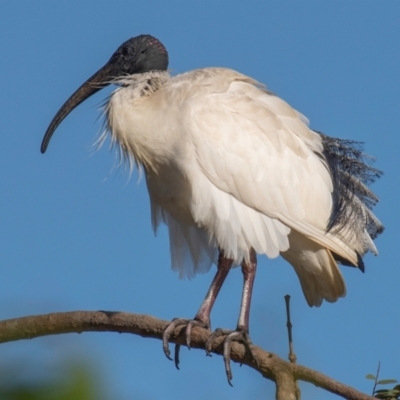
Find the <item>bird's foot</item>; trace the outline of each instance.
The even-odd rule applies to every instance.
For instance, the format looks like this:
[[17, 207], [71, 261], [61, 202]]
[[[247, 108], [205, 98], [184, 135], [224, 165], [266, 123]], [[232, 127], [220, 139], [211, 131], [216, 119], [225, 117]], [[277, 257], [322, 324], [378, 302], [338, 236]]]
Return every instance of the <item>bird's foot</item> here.
[[179, 369], [179, 357], [180, 345], [175, 343], [174, 359], [171, 358], [170, 354], [169, 343], [169, 339], [176, 327], [182, 326], [182, 327], [186, 326], [185, 330], [186, 342], [187, 347], [190, 349], [191, 337], [192, 328], [198, 326], [208, 329], [210, 329], [210, 325], [209, 321], [204, 322], [197, 319], [188, 319], [174, 318], [170, 323], [164, 330], [162, 336], [163, 350], [167, 358], [174, 361], [177, 369]]
[[214, 343], [217, 338], [221, 336], [226, 336], [222, 343], [223, 345], [223, 357], [225, 366], [225, 370], [227, 377], [229, 385], [233, 386], [231, 382], [233, 378], [230, 363], [232, 342], [239, 342], [243, 344], [253, 360], [254, 363], [259, 364], [253, 349], [254, 347], [251, 340], [247, 330], [245, 329], [238, 328], [235, 331], [218, 328], [211, 334], [207, 341], [205, 346], [207, 355], [211, 357], [211, 351]]

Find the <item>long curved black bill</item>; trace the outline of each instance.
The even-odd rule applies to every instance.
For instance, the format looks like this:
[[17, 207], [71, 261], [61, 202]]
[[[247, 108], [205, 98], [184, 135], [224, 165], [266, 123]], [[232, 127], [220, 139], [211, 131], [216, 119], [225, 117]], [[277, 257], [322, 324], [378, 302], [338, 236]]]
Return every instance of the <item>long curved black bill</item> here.
[[45, 153], [51, 138], [53, 134], [59, 125], [72, 110], [92, 95], [109, 84], [113, 77], [112, 75], [113, 67], [112, 63], [107, 63], [74, 92], [63, 105], [56, 114], [49, 125], [42, 141], [41, 148], [41, 153]]

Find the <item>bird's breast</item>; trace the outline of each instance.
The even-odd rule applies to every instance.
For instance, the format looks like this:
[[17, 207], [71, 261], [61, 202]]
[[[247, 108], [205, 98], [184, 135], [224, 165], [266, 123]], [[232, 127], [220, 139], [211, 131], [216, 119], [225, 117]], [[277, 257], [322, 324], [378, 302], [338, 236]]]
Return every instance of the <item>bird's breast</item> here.
[[192, 189], [187, 179], [179, 169], [174, 166], [170, 166], [167, 168], [163, 168], [158, 172], [150, 171], [146, 171], [146, 181], [151, 202], [155, 205], [166, 211], [177, 221], [190, 226], [195, 224], [191, 210], [192, 193]]

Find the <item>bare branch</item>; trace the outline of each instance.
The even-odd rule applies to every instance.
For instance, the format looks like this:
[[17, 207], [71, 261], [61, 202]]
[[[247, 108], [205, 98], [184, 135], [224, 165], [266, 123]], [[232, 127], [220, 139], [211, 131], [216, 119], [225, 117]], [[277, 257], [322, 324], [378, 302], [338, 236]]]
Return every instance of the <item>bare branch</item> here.
[[[26, 317], [0, 321], [0, 343], [51, 335], [67, 333], [96, 332], [108, 331], [123, 333], [129, 333], [161, 340], [163, 331], [169, 322], [158, 319], [151, 316], [121, 312], [99, 311], [77, 311], [73, 312], [56, 313]], [[246, 352], [245, 346], [239, 343], [233, 343], [231, 355], [232, 361], [247, 365], [261, 373], [264, 377], [273, 381], [277, 384], [276, 400], [291, 400], [295, 390], [295, 380], [301, 380], [312, 383], [317, 386], [350, 400], [374, 400], [374, 398], [336, 381], [320, 373], [299, 365], [290, 363], [269, 352], [265, 351], [254, 345], [254, 354], [259, 362], [257, 367], [250, 354]], [[191, 347], [205, 349], [205, 344], [210, 334], [208, 330], [198, 327], [194, 327], [191, 336]], [[184, 328], [177, 328], [171, 336], [170, 342], [185, 345], [185, 335]], [[222, 345], [223, 337], [215, 340], [212, 352], [222, 355]]]
[[326, 376], [316, 371], [297, 364], [295, 365], [292, 364], [296, 378], [296, 379], [304, 381], [311, 383], [328, 391], [338, 395], [348, 400], [375, 400], [377, 399], [366, 394], [361, 393], [355, 389]]

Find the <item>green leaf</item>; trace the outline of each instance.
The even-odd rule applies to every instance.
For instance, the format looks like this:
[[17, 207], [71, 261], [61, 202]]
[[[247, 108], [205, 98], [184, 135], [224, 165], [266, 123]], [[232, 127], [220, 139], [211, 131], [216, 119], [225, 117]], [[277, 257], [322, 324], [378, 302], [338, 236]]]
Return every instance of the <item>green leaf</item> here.
[[377, 382], [377, 384], [382, 385], [397, 383], [398, 381], [394, 379], [388, 379], [384, 380], [381, 380]]
[[372, 374], [367, 374], [366, 376], [366, 380], [367, 379], [375, 380], [377, 378]]
[[399, 398], [398, 397], [400, 393], [400, 391], [396, 390], [390, 390], [382, 389], [380, 390], [376, 390], [374, 394], [375, 397], [381, 399], [391, 400], [395, 400]]

